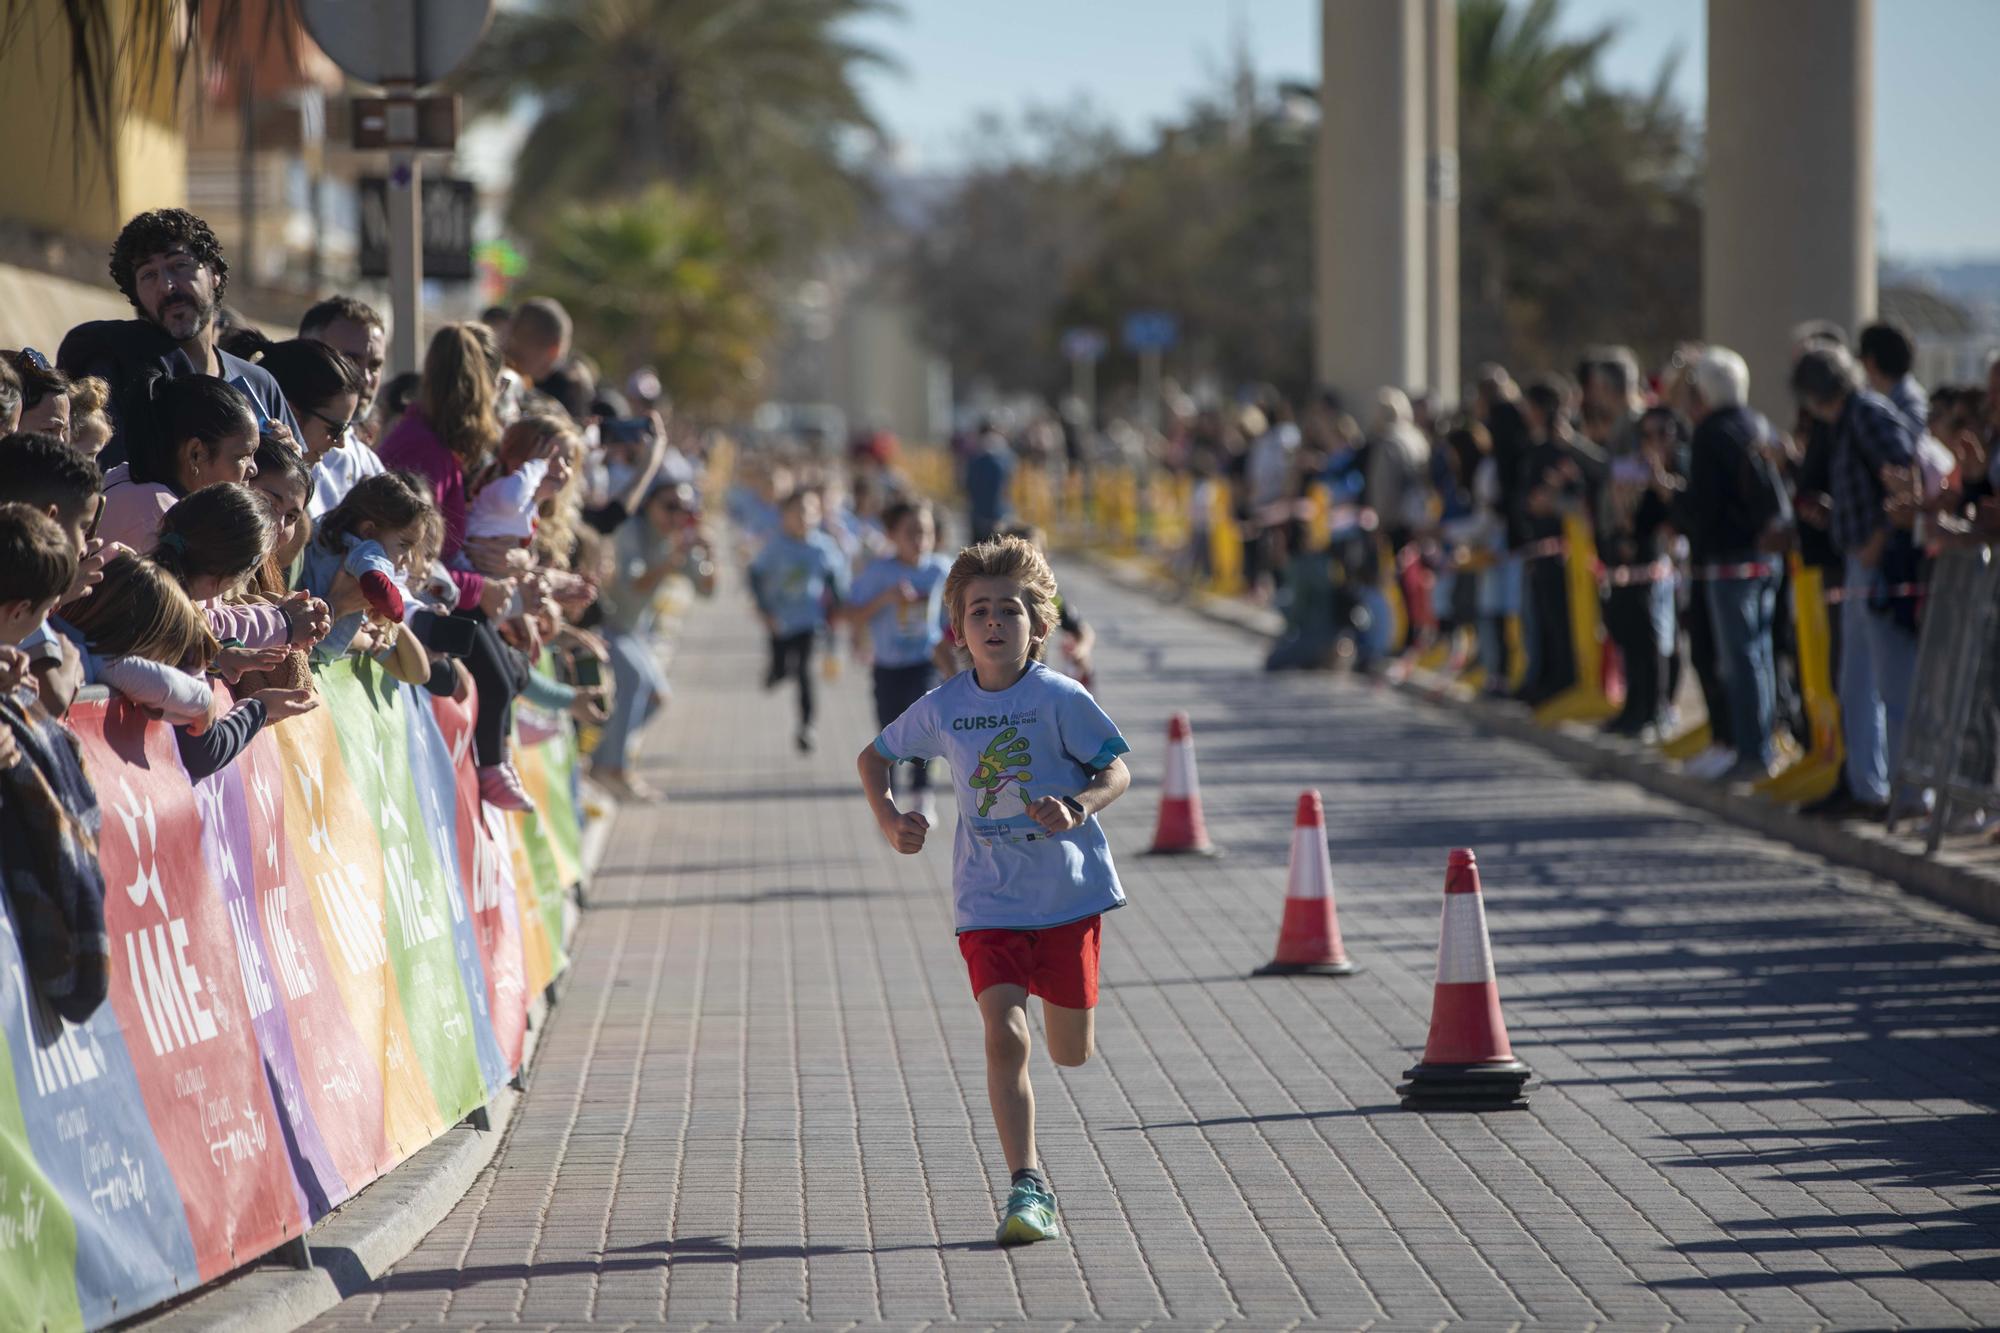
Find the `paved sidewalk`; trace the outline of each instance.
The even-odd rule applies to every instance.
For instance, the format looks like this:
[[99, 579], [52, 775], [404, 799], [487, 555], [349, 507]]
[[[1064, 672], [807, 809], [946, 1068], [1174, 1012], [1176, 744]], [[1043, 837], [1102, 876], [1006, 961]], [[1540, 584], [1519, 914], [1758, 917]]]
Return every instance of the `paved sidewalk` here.
[[[758, 691], [762, 647], [747, 609], [730, 597], [692, 614], [648, 773], [672, 802], [623, 814], [575, 946], [576, 966], [504, 1150], [449, 1219], [382, 1282], [314, 1327], [891, 1324], [1404, 1327], [1522, 1322], [1965, 1326], [2000, 1322], [1999, 932], [1618, 784], [1588, 782], [1557, 761], [1360, 682], [1254, 674], [1261, 644], [1073, 572], [1071, 593], [1101, 631], [1100, 696], [1135, 744], [1136, 785], [1107, 822], [1133, 904], [1107, 920], [1099, 1060], [1074, 1072], [1035, 1058], [1042, 1147], [1073, 1239], [1005, 1253], [992, 1247], [994, 1188], [1005, 1179], [986, 1110], [980, 1030], [950, 933], [947, 850], [899, 859], [881, 843], [854, 788], [852, 754], [874, 733], [863, 672], [824, 688], [821, 755], [791, 752], [789, 697]], [[1479, 850], [1503, 997], [1517, 1049], [1540, 1075], [1525, 1113], [1421, 1116], [1397, 1110], [1393, 1088], [1425, 1037], [1445, 852], [1460, 843]], [[1293, 803], [1306, 784], [1324, 791], [1352, 979], [1246, 980], [1275, 942]], [[1231, 854], [1221, 862], [1147, 861], [1166, 712], [1192, 713], [1210, 829]]]

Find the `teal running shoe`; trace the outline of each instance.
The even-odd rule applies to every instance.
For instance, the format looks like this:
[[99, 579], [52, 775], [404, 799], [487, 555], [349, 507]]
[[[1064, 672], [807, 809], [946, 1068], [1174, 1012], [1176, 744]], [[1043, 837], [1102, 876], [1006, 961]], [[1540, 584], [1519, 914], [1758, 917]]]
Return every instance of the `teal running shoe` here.
[[1040, 1188], [1032, 1181], [1024, 1181], [1012, 1187], [1009, 1194], [1004, 1217], [998, 1229], [997, 1240], [1001, 1246], [1025, 1244], [1056, 1238], [1061, 1235], [1056, 1216], [1057, 1200], [1054, 1194]]

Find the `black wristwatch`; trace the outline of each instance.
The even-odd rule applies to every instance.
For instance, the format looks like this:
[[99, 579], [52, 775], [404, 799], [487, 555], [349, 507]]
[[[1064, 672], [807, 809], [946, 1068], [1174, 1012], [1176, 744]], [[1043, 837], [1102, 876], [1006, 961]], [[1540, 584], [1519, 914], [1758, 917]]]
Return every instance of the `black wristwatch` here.
[[1088, 818], [1087, 812], [1079, 800], [1074, 797], [1065, 795], [1058, 798], [1073, 811], [1080, 821]]

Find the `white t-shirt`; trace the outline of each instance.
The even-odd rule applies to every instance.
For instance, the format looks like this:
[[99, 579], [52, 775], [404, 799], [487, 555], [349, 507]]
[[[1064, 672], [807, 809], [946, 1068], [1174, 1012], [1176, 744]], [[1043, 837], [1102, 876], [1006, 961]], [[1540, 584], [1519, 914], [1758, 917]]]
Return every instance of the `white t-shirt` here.
[[964, 670], [919, 700], [877, 737], [876, 751], [890, 761], [944, 757], [951, 767], [959, 814], [954, 846], [955, 929], [1045, 930], [1123, 906], [1125, 900], [1102, 828], [1094, 815], [1070, 831], [1051, 835], [1026, 814], [1029, 803], [1045, 796], [1076, 796], [1094, 773], [1129, 751], [1128, 743], [1082, 685], [1033, 661], [1020, 680], [1003, 692], [980, 689], [974, 670]]
[[548, 472], [549, 459], [529, 459], [512, 473], [493, 478], [480, 489], [468, 508], [466, 534], [467, 539], [501, 537], [525, 542], [533, 536], [536, 526], [535, 496]]
[[349, 431], [342, 447], [327, 452], [312, 468], [312, 491], [308, 501], [308, 513], [315, 521], [329, 512], [363, 479], [387, 471], [386, 466], [374, 450]]

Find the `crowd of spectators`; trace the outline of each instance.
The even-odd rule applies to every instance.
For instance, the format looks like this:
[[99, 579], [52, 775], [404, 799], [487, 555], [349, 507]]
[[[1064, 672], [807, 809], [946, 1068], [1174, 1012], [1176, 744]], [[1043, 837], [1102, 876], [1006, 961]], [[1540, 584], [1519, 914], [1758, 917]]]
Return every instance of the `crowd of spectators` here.
[[62, 720], [84, 690], [101, 686], [170, 724], [191, 780], [228, 766], [261, 731], [316, 708], [315, 672], [347, 656], [369, 656], [396, 680], [473, 704], [480, 797], [501, 810], [531, 809], [512, 748], [572, 725], [586, 742], [595, 780], [619, 798], [646, 797], [632, 765], [638, 734], [668, 692], [654, 644], [663, 584], [678, 575], [705, 589], [713, 576], [697, 483], [702, 439], [672, 426], [655, 378], [634, 376], [639, 402], [598, 381], [560, 304], [538, 298], [432, 332], [420, 372], [385, 381], [385, 321], [354, 296], [333, 295], [306, 311], [293, 338], [255, 329], [225, 306], [230, 268], [209, 226], [183, 209], [162, 209], [132, 218], [112, 246], [109, 277], [133, 307], [133, 319], [79, 324], [52, 357], [31, 347], [0, 352], [0, 822], [6, 828], [9, 902], [47, 994], [75, 1017], [104, 995], [102, 880], [94, 859], [95, 795]]
[[[1059, 474], [1127, 466], [1186, 479], [1184, 577], [1205, 580], [1215, 522], [1239, 532], [1248, 595], [1282, 605], [1289, 625], [1272, 665], [1382, 664], [1395, 652], [1429, 653], [1482, 680], [1485, 691], [1541, 707], [1606, 682], [1578, 680], [1577, 616], [1595, 612], [1623, 679], [1622, 705], [1602, 726], [1625, 737], [1663, 743], [1705, 724], [1709, 742], [1685, 767], [1708, 780], [1758, 782], [1811, 742], [1793, 607], [1795, 570], [1815, 571], [1828, 616], [1844, 754], [1839, 784], [1808, 811], [1837, 817], [1911, 815], [1928, 807], [1929, 792], [1891, 789], [1910, 698], [1931, 563], [1948, 545], [2000, 535], [2000, 359], [1982, 383], [1925, 388], [1914, 379], [1915, 343], [1903, 327], [1872, 323], [1851, 344], [1844, 330], [1820, 321], [1797, 328], [1787, 388], [1797, 412], [1777, 422], [1751, 409], [1747, 363], [1728, 347], [1687, 343], [1649, 373], [1627, 347], [1590, 348], [1571, 374], [1545, 373], [1522, 385], [1501, 365], [1480, 366], [1462, 407], [1448, 409], [1435, 394], [1384, 387], [1364, 406], [1325, 392], [1298, 407], [1267, 386], [1203, 407], [1170, 388], [1153, 432], [1121, 420], [1094, 432], [1074, 408], [1027, 415], [1011, 430], [990, 418], [955, 441], [975, 530], [1005, 522], [1018, 467], [1046, 466]], [[1400, 591], [1408, 633], [1392, 643], [1385, 583]], [[1330, 508], [1331, 544], [1309, 539], [1316, 496]], [[1595, 605], [1573, 608], [1576, 561], [1586, 561]]]

